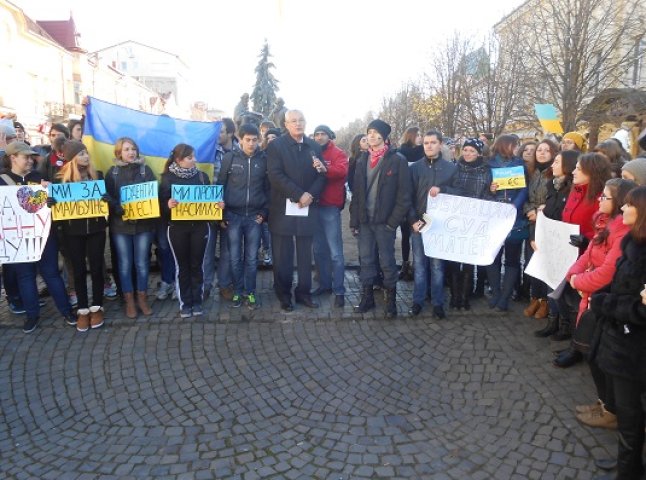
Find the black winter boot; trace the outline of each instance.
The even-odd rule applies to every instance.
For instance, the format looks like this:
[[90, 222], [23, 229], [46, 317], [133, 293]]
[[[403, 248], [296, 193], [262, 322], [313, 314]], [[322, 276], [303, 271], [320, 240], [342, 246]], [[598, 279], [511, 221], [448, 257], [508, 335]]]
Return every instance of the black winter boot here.
[[367, 286], [363, 286], [361, 299], [359, 305], [355, 306], [353, 310], [356, 313], [364, 313], [374, 308], [375, 304], [373, 286], [368, 284]]
[[566, 313], [559, 316], [558, 321], [558, 330], [553, 334], [549, 337], [553, 341], [562, 341], [571, 339], [572, 333], [572, 327], [571, 322], [570, 315]]
[[557, 315], [549, 314], [547, 318], [547, 322], [544, 328], [541, 329], [534, 332], [534, 336], [541, 338], [548, 337], [558, 332], [559, 326], [559, 321]]
[[396, 295], [396, 287], [391, 288], [387, 288], [385, 291], [385, 304], [386, 302], [384, 313], [385, 318], [394, 318], [397, 316]]

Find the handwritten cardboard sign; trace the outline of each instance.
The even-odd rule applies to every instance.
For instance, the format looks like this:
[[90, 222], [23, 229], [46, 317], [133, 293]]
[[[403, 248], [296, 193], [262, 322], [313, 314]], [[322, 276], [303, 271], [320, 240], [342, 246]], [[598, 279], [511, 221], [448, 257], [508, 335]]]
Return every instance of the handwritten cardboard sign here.
[[171, 193], [171, 197], [179, 202], [177, 206], [171, 210], [171, 220], [222, 220], [222, 211], [217, 202], [223, 202], [223, 186], [219, 185], [172, 185]]
[[34, 262], [40, 260], [46, 242], [50, 231], [51, 221], [51, 210], [46, 206], [47, 192], [42, 186], [0, 186], [0, 264]]
[[525, 270], [527, 274], [544, 282], [552, 288], [556, 289], [578, 257], [579, 250], [569, 243], [570, 235], [578, 235], [580, 226], [550, 219], [540, 212], [537, 218], [535, 234], [535, 241], [537, 248]]
[[440, 194], [435, 197], [428, 196], [426, 216], [426, 228], [422, 233], [425, 256], [475, 265], [491, 265], [516, 220], [516, 208], [510, 204], [444, 194]]
[[56, 184], [49, 185], [49, 195], [58, 201], [52, 208], [52, 217], [54, 221], [63, 220], [69, 220], [83, 218], [104, 217], [108, 217], [108, 204], [100, 199], [106, 193], [104, 180], [95, 180], [97, 181], [76, 182]]
[[156, 218], [160, 216], [160, 212], [158, 194], [158, 183], [155, 181], [146, 182], [123, 186], [120, 188], [120, 203], [125, 212], [123, 216], [123, 220], [135, 220], [152, 218]]
[[495, 168], [491, 169], [493, 178], [493, 182], [497, 184], [499, 190], [510, 189], [518, 189], [526, 187], [526, 183], [523, 166], [515, 166], [517, 167]]

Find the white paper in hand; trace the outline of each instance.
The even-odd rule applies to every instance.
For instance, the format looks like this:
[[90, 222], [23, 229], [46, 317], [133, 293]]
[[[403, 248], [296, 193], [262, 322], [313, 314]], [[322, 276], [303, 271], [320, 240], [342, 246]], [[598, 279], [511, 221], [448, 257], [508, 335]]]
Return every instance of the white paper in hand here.
[[285, 212], [286, 216], [296, 216], [307, 217], [309, 212], [309, 206], [300, 208], [298, 202], [291, 202], [290, 199], [286, 199], [286, 207]]

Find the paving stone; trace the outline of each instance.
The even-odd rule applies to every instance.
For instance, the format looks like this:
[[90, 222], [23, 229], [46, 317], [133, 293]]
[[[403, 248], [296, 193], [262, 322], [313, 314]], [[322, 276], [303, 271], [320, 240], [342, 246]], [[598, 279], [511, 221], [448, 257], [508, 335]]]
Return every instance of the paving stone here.
[[[353, 314], [350, 301], [357, 302], [360, 286], [354, 269], [346, 270], [347, 307], [338, 312], [323, 298], [319, 310], [309, 310], [297, 305], [294, 314], [282, 315], [273, 294], [271, 270], [262, 270], [257, 278], [262, 307], [252, 313], [233, 310], [215, 295], [206, 302], [206, 315], [199, 319], [180, 320], [176, 302], [151, 300], [155, 316], [133, 320], [122, 317], [119, 302], [106, 303], [106, 327], [82, 335], [58, 322], [43, 321], [39, 329], [28, 337], [21, 332], [21, 321], [0, 305], [0, 478], [120, 478], [284, 478], [288, 479], [413, 478], [483, 479], [544, 478], [588, 479], [597, 474], [593, 458], [615, 453], [616, 440], [612, 432], [590, 432], [573, 418], [573, 405], [588, 403], [596, 396], [585, 365], [578, 365], [565, 372], [552, 368], [550, 344], [531, 335], [537, 324], [522, 316], [522, 304], [513, 302], [509, 316], [495, 317], [483, 300], [474, 300], [471, 312], [449, 312], [449, 318], [441, 323], [429, 317], [427, 308], [416, 318], [382, 319], [383, 297], [377, 292], [378, 308], [366, 315]], [[399, 311], [403, 313], [410, 302], [413, 283], [398, 283]], [[57, 318], [52, 302], [48, 301], [42, 318]], [[151, 286], [160, 277], [151, 275]]]

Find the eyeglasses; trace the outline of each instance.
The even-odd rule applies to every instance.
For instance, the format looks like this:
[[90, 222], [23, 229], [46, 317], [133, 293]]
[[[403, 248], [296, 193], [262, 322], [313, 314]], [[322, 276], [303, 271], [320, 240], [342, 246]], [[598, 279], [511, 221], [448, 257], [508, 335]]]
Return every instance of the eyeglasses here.
[[604, 194], [601, 194], [599, 197], [599, 201], [610, 200], [612, 200], [612, 197], [609, 197]]

